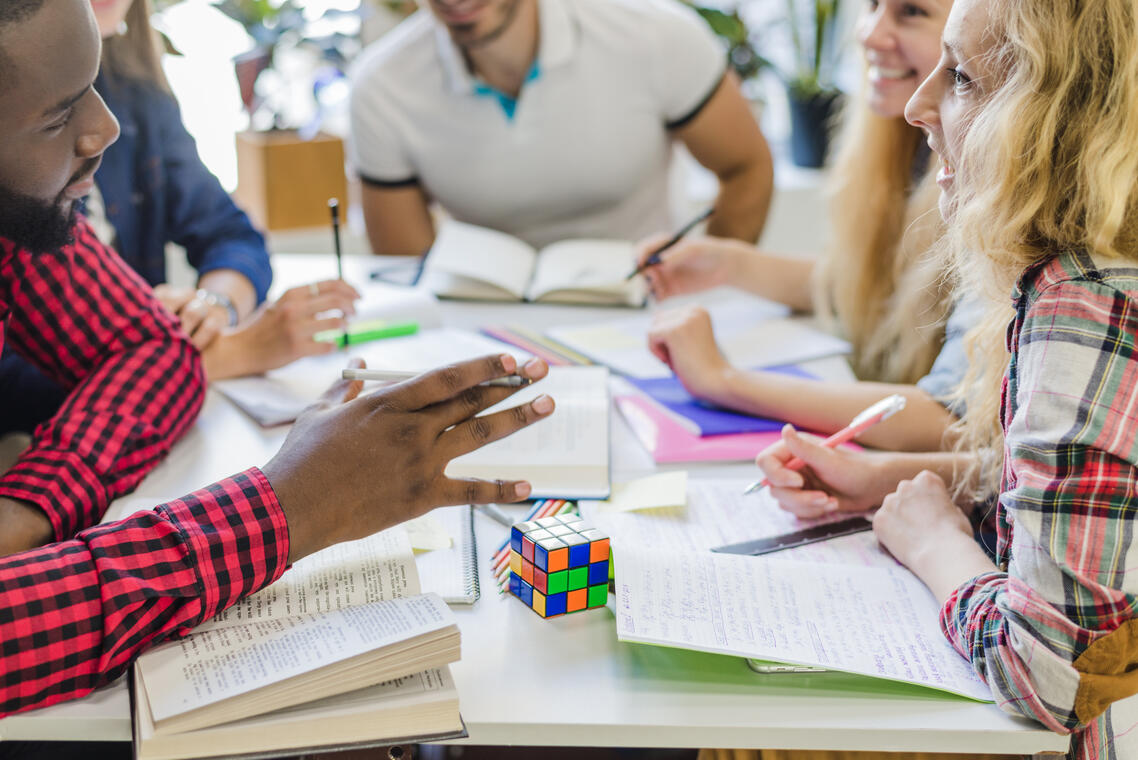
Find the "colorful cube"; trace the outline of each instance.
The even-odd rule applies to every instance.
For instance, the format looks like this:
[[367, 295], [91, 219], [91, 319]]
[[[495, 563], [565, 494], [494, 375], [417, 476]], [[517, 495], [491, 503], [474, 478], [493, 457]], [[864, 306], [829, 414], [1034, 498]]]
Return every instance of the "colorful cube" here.
[[511, 530], [509, 591], [541, 616], [546, 618], [590, 608], [603, 607], [607, 602], [610, 559], [610, 539], [601, 532], [587, 525], [578, 515], [565, 514], [516, 524]]

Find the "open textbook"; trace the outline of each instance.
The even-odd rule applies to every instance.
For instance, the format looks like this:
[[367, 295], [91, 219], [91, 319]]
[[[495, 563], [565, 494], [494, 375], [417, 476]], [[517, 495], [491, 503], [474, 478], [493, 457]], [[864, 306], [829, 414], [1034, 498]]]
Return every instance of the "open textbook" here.
[[[708, 306], [718, 345], [729, 362], [736, 367], [771, 367], [791, 364], [849, 352], [848, 342], [809, 326], [798, 319], [786, 319], [787, 307], [756, 297], [737, 297]], [[648, 335], [652, 322], [652, 315], [643, 314], [597, 323], [557, 326], [546, 331], [547, 336], [569, 348], [622, 374], [635, 378], [666, 378], [672, 375], [671, 369], [652, 354], [648, 344]]]
[[519, 391], [487, 413], [514, 406], [545, 393], [555, 400], [556, 407], [551, 415], [511, 435], [452, 461], [445, 472], [452, 477], [474, 477], [492, 479], [523, 479], [531, 482], [533, 498], [553, 497], [598, 499], [607, 497], [610, 491], [610, 404], [608, 383], [609, 373], [605, 367], [552, 367], [545, 379]]
[[778, 508], [768, 494], [742, 497], [747, 481], [735, 479], [699, 480], [688, 478], [688, 506], [637, 512], [607, 510], [600, 502], [581, 502], [581, 515], [612, 538], [616, 579], [615, 608], [619, 640], [814, 666], [922, 685], [983, 701], [992, 701], [988, 687], [942, 636], [938, 625], [939, 604], [923, 584], [879, 547], [872, 533], [860, 533], [759, 557], [710, 553], [710, 546], [783, 534], [842, 517], [805, 522]]
[[567, 240], [549, 245], [539, 251], [516, 237], [490, 229], [449, 220], [442, 225], [424, 263], [420, 284], [441, 297], [483, 300], [518, 300], [605, 305], [643, 306], [648, 291], [642, 278], [625, 279], [636, 265], [632, 243], [613, 240]]
[[244, 599], [180, 640], [165, 643], [141, 656], [134, 665], [134, 725], [137, 756], [145, 760], [245, 754], [298, 754], [308, 748], [460, 736], [463, 732], [456, 693], [447, 664], [459, 659], [459, 634], [453, 615], [437, 595], [421, 593], [406, 531], [394, 528], [358, 541], [340, 544], [298, 561], [278, 582]]

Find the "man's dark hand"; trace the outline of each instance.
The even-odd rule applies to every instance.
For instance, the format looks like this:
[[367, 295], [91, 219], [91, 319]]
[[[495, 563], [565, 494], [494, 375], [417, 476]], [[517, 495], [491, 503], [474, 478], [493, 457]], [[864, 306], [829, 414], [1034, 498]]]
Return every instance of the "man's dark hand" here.
[[[450, 460], [504, 437], [553, 413], [553, 399], [543, 395], [516, 407], [480, 417], [475, 415], [513, 395], [517, 388], [480, 386], [482, 382], [515, 374], [516, 362], [509, 354], [482, 358], [444, 367], [358, 398], [360, 383], [338, 382], [319, 403], [300, 417], [277, 455], [263, 468], [280, 501], [289, 525], [291, 562], [336, 542], [361, 538], [442, 505], [516, 501], [528, 497], [531, 488], [526, 482], [446, 478], [444, 471]], [[534, 359], [516, 373], [531, 380], [540, 380], [549, 370], [544, 362]]]

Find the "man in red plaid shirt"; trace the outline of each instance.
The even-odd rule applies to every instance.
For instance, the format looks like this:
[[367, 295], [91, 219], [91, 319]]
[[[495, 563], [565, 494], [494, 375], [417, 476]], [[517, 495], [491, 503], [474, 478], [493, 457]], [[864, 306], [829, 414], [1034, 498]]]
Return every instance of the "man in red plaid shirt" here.
[[[550, 414], [554, 403], [547, 397], [473, 421], [472, 417], [514, 391], [479, 384], [510, 373], [540, 380], [547, 368], [536, 359], [519, 369], [510, 356], [493, 356], [448, 367], [359, 399], [359, 384], [340, 383], [299, 420], [280, 451], [270, 462], [115, 524], [96, 524], [110, 501], [131, 489], [192, 422], [203, 400], [201, 358], [143, 282], [74, 215], [73, 204], [87, 192], [103, 151], [117, 136], [117, 124], [92, 86], [99, 67], [100, 41], [88, 0], [0, 0], [0, 339], [73, 390], [58, 414], [36, 431], [31, 447], [0, 480], [0, 581], [0, 716], [81, 696], [121, 674], [139, 653], [162, 640], [181, 635], [246, 595], [276, 580], [297, 559], [335, 542], [359, 538], [441, 505], [516, 500], [529, 496], [528, 483], [448, 480], [443, 473], [448, 461]], [[17, 398], [0, 398], [0, 415], [21, 401]]]

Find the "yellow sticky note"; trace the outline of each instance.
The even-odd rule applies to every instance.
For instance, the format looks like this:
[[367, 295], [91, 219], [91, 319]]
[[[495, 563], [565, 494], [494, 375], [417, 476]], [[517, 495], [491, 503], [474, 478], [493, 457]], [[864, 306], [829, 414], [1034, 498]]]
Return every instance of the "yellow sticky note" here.
[[687, 471], [675, 471], [650, 476], [614, 486], [609, 500], [600, 502], [602, 509], [609, 511], [629, 511], [646, 509], [687, 506]]
[[403, 523], [408, 534], [413, 552], [420, 552], [430, 551], [450, 548], [452, 544], [452, 538], [445, 527], [437, 518], [429, 513]]

